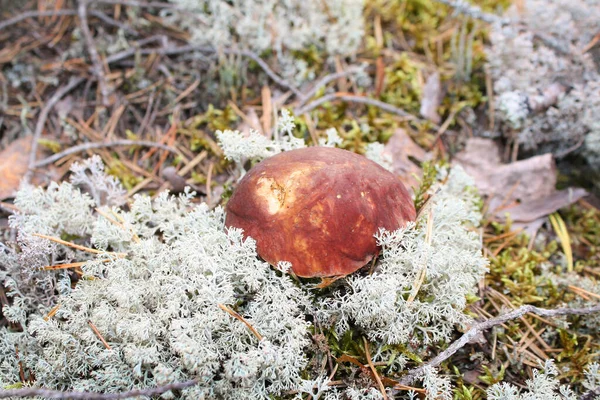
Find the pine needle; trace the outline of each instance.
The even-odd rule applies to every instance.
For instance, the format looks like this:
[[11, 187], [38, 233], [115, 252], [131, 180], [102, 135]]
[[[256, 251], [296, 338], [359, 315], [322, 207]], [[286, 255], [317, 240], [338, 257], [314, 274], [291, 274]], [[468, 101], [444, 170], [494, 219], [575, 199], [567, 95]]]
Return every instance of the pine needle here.
[[218, 304], [219, 308], [220, 308], [225, 311], [232, 316], [245, 324], [252, 333], [256, 336], [259, 341], [262, 341], [263, 337], [253, 326], [238, 313], [232, 309], [222, 304]]
[[367, 362], [372, 372], [381, 392], [384, 400], [387, 400], [387, 395], [382, 381], [372, 361], [369, 348], [367, 338], [363, 337], [364, 346], [365, 350], [365, 354]]
[[63, 240], [55, 237], [49, 236], [42, 234], [34, 233], [31, 235], [42, 238], [47, 239], [54, 242], [65, 245], [72, 248], [95, 254], [104, 254], [113, 255], [122, 258], [126, 256], [126, 253], [109, 252], [95, 249], [84, 246], [79, 245], [69, 242]]

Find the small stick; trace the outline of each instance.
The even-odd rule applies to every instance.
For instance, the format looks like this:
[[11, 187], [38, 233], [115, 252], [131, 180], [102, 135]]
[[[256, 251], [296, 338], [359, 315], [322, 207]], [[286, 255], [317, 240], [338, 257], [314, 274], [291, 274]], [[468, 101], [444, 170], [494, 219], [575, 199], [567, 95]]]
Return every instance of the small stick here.
[[436, 367], [449, 358], [484, 331], [505, 322], [519, 318], [528, 313], [531, 313], [543, 316], [554, 317], [564, 315], [586, 315], [600, 312], [600, 303], [594, 306], [579, 308], [569, 308], [545, 309], [529, 305], [524, 305], [517, 309], [496, 317], [475, 324], [458, 339], [451, 344], [448, 348], [425, 364], [409, 371], [405, 376], [400, 379], [400, 384], [409, 385], [421, 375], [427, 366]]
[[27, 397], [39, 397], [51, 399], [66, 399], [89, 400], [117, 400], [142, 396], [149, 398], [173, 390], [179, 390], [199, 384], [199, 378], [182, 382], [173, 383], [148, 389], [136, 389], [124, 392], [103, 394], [102, 393], [81, 391], [67, 392], [37, 388], [12, 389], [8, 390], [0, 390], [0, 398]]
[[[165, 55], [174, 55], [193, 52], [196, 51], [206, 53], [218, 53], [240, 55], [251, 59], [259, 65], [266, 75], [279, 85], [293, 92], [299, 100], [304, 100], [305, 96], [298, 88], [278, 75], [269, 67], [267, 63], [263, 60], [254, 52], [247, 50], [225, 49], [216, 49], [211, 47], [187, 45], [176, 47], [165, 47], [154, 49], [145, 49], [139, 50], [139, 54], [144, 55], [152, 54]], [[122, 52], [114, 54], [106, 59], [107, 64], [116, 62], [136, 54], [137, 49], [129, 49]]]
[[147, 8], [161, 8], [182, 9], [178, 5], [165, 2], [149, 2], [133, 0], [94, 0], [94, 2], [99, 3], [116, 5], [120, 5], [136, 7]]
[[77, 153], [93, 149], [123, 146], [137, 146], [154, 147], [169, 151], [178, 155], [183, 156], [180, 151], [170, 146], [156, 143], [150, 141], [130, 140], [117, 140], [111, 142], [103, 143], [91, 142], [75, 146], [49, 157], [34, 164], [35, 168], [43, 167], [53, 163], [64, 157]]
[[87, 50], [93, 65], [92, 69], [98, 81], [98, 84], [102, 98], [102, 103], [107, 108], [110, 104], [109, 95], [110, 95], [105, 76], [103, 64], [94, 42], [91, 32], [89, 28], [87, 14], [88, 0], [79, 0], [78, 9], [78, 15], [80, 22], [80, 28], [86, 42]]
[[[307, 113], [325, 103], [338, 100], [355, 103], [370, 105], [377, 107], [387, 112], [413, 120], [431, 123], [414, 116], [399, 108], [385, 102], [363, 96], [361, 96], [345, 93], [332, 93], [315, 100], [300, 108], [295, 110], [295, 114], [299, 115]], [[438, 125], [432, 124], [433, 127], [439, 129]]]
[[223, 304], [218, 304], [219, 308], [220, 308], [232, 316], [245, 324], [252, 333], [256, 336], [259, 341], [262, 341], [263, 337], [253, 326], [238, 313], [232, 309]]
[[306, 102], [308, 100], [316, 94], [318, 90], [325, 86], [331, 82], [336, 80], [359, 72], [363, 70], [363, 68], [359, 66], [354, 66], [349, 68], [344, 71], [329, 74], [320, 79], [308, 92], [304, 94], [305, 99], [299, 103], [298, 107], [303, 106]]
[[35, 160], [37, 151], [38, 143], [43, 131], [45, 123], [50, 111], [59, 100], [86, 79], [79, 77], [77, 78], [72, 78], [67, 85], [57, 90], [42, 109], [38, 118], [34, 132], [29, 159], [29, 169], [24, 178], [24, 182], [30, 182], [32, 171], [35, 165]]

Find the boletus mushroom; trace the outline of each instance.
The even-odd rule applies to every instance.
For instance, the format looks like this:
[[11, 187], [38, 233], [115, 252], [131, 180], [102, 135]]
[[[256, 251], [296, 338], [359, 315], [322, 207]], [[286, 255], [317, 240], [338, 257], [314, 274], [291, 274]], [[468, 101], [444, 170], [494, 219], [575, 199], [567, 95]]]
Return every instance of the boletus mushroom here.
[[257, 252], [265, 260], [275, 266], [281, 261], [291, 261], [293, 273], [301, 277], [335, 277], [348, 275], [367, 264], [379, 251], [374, 235], [381, 228], [391, 231], [405, 226], [407, 222], [415, 220], [416, 212], [409, 193], [399, 178], [376, 163], [360, 155], [344, 150], [325, 147], [311, 147], [284, 152], [264, 160], [252, 168], [243, 178], [227, 204], [225, 226], [242, 228], [245, 236], [249, 236], [256, 240]]

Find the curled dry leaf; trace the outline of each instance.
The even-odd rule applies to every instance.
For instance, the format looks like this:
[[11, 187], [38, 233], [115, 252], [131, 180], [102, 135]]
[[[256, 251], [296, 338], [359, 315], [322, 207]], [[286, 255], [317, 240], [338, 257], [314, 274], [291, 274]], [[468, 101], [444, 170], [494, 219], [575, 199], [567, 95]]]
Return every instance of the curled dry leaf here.
[[587, 194], [583, 189], [576, 189], [561, 191], [556, 191], [556, 169], [552, 154], [546, 154], [507, 164], [502, 164], [498, 145], [490, 139], [476, 138], [470, 138], [467, 143], [465, 150], [456, 155], [454, 162], [461, 165], [474, 179], [479, 192], [487, 197], [489, 202], [489, 213], [499, 219], [504, 219], [506, 213], [510, 213], [513, 221], [521, 223], [530, 223], [576, 201]]
[[413, 188], [418, 187], [422, 170], [410, 159], [412, 158], [418, 162], [422, 162], [428, 159], [428, 154], [418, 145], [411, 138], [404, 129], [399, 128], [389, 140], [382, 154], [392, 160], [392, 171], [400, 177], [408, 189], [412, 192]]
[[[10, 143], [5, 149], [0, 152], [0, 201], [14, 196], [19, 187], [21, 180], [27, 172], [28, 168], [29, 155], [31, 151], [33, 136], [29, 135], [18, 139]], [[38, 175], [34, 175], [32, 179], [32, 183], [38, 185], [44, 181]], [[38, 147], [38, 158], [43, 153], [42, 149]]]

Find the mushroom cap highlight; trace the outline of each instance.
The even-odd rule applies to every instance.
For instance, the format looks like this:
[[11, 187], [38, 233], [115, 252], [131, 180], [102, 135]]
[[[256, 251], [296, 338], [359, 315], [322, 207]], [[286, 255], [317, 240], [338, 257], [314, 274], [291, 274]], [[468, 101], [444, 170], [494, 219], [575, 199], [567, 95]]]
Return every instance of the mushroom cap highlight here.
[[327, 277], [348, 275], [368, 263], [379, 251], [374, 235], [381, 228], [392, 231], [402, 227], [417, 217], [411, 196], [399, 178], [376, 163], [360, 155], [341, 149], [325, 147], [310, 147], [284, 152], [264, 160], [252, 168], [243, 178], [227, 204], [225, 226], [243, 229], [245, 237], [250, 236], [256, 241], [258, 255], [275, 267], [281, 261], [291, 261], [293, 273], [301, 277]]

